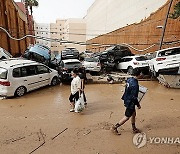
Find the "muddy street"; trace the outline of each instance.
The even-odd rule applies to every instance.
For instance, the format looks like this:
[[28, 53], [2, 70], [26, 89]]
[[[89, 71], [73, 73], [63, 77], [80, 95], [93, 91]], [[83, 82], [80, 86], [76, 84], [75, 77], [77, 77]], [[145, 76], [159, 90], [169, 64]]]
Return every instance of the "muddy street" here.
[[[116, 136], [110, 132], [110, 127], [119, 120], [124, 114], [124, 107], [121, 98], [124, 88], [122, 84], [88, 84], [85, 89], [87, 97], [87, 107], [83, 113], [69, 113], [70, 108], [68, 100], [70, 92], [70, 85], [60, 85], [53, 87], [46, 87], [36, 91], [31, 92], [20, 98], [15, 98], [0, 100], [0, 119], [1, 123], [0, 128], [0, 153], [5, 154], [16, 154], [35, 153], [39, 154], [43, 153], [62, 154], [104, 154], [135, 153], [178, 153], [180, 144], [153, 144], [148, 143], [143, 147], [138, 149], [133, 143], [132, 139], [134, 135], [131, 131], [131, 125], [130, 121], [120, 128], [122, 134], [120, 136]], [[180, 102], [179, 104], [180, 97], [178, 89], [168, 89], [159, 84], [155, 81], [144, 81], [139, 83], [148, 88], [148, 92], [141, 102], [142, 109], [137, 111], [137, 127], [147, 134], [148, 137], [180, 137]]]

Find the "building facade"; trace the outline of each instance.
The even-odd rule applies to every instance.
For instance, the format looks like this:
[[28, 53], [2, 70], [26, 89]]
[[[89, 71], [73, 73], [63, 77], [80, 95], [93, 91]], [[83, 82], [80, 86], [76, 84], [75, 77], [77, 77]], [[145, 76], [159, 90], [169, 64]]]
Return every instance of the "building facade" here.
[[[66, 48], [70, 47], [74, 47], [75, 48], [79, 51], [81, 52], [85, 50], [86, 48], [86, 46], [85, 45], [81, 45], [75, 42], [86, 42], [86, 24], [84, 19], [67, 19], [65, 20], [56, 20], [56, 23], [51, 23], [50, 26], [50, 32], [52, 41], [51, 44], [51, 50], [56, 52], [60, 52]], [[55, 40], [57, 39], [62, 41], [64, 42], [59, 42]], [[69, 43], [70, 42], [72, 43]]]
[[[141, 0], [129, 0], [125, 1], [119, 0], [118, 1], [108, 0], [104, 3], [100, 0], [96, 0], [94, 4], [89, 8], [86, 18], [87, 22], [87, 50], [91, 50], [96, 52], [103, 51], [109, 47], [115, 44], [126, 44], [131, 49], [133, 53], [142, 54], [149, 52], [153, 52], [159, 49], [160, 47], [161, 38], [163, 33], [163, 26], [166, 20], [167, 12], [170, 6], [170, 13], [173, 13], [174, 7], [180, 0], [173, 0], [171, 5], [171, 0], [161, 0], [157, 1], [153, 0], [145, 2]], [[176, 19], [168, 18], [161, 48], [165, 48], [172, 47], [180, 45], [180, 32], [179, 34], [180, 25], [179, 18]], [[105, 13], [106, 18], [101, 14]], [[98, 45], [92, 45], [96, 43]], [[111, 2], [111, 4], [108, 3]]]
[[96, 36], [111, 32], [115, 30], [126, 26], [131, 24], [140, 22], [140, 21], [145, 19], [150, 16], [150, 14], [154, 12], [164, 4], [168, 1], [166, 0], [152, 0], [148, 1], [138, 0], [125, 0], [127, 1], [121, 0], [95, 0], [95, 1], [92, 6], [88, 9], [87, 14], [85, 18], [87, 22], [86, 32], [87, 34], [87, 38], [85, 39], [89, 40], [96, 37]]
[[49, 47], [50, 49], [51, 45], [51, 41], [49, 41], [45, 40], [50, 38], [50, 24], [44, 23], [35, 23], [34, 27], [35, 31], [35, 35], [39, 37], [43, 37], [41, 38], [36, 38], [36, 42], [37, 44], [41, 44]]

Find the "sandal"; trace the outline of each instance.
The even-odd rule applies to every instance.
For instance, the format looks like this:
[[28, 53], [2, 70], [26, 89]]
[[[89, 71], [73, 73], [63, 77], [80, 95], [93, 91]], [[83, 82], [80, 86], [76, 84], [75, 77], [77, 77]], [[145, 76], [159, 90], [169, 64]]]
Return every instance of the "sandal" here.
[[113, 126], [112, 126], [111, 130], [113, 134], [117, 135], [121, 135], [122, 134], [118, 132], [117, 127]]
[[136, 128], [135, 128], [134, 127], [133, 132], [134, 134], [142, 132], [138, 129]]

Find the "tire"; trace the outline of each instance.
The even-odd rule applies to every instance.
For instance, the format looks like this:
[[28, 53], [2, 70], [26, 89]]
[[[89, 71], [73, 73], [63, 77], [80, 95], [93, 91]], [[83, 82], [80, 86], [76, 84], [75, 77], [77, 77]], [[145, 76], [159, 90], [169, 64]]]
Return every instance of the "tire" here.
[[21, 86], [17, 88], [15, 92], [15, 96], [21, 97], [22, 96], [26, 93], [27, 90], [26, 89], [24, 86]]
[[53, 77], [52, 82], [51, 80], [51, 85], [54, 86], [58, 84], [58, 78], [57, 77]]
[[129, 66], [131, 67], [128, 67], [128, 74], [132, 75], [134, 70], [133, 71], [133, 67]]

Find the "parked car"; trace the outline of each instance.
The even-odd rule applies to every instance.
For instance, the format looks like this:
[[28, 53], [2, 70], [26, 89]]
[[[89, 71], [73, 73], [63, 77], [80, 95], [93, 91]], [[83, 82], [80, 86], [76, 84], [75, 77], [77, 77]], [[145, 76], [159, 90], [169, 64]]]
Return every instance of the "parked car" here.
[[60, 68], [59, 72], [61, 80], [62, 81], [70, 81], [72, 79], [71, 76], [71, 71], [76, 68], [76, 69], [80, 69], [78, 68], [83, 67], [81, 62], [77, 59], [65, 59], [67, 60], [62, 60], [60, 64]]
[[61, 51], [61, 58], [62, 60], [67, 59], [79, 59], [79, 51], [75, 48], [66, 48], [65, 50]]
[[93, 56], [93, 52], [88, 50], [84, 51], [79, 54], [79, 59], [83, 61], [86, 57], [91, 57], [92, 54]]
[[47, 85], [56, 85], [58, 82], [58, 72], [42, 64], [33, 61], [21, 59], [10, 59], [8, 60], [0, 61], [0, 95], [3, 96], [9, 97], [10, 96], [22, 96], [27, 92], [34, 90]]
[[4, 49], [0, 47], [0, 60], [4, 59], [8, 59], [13, 57], [11, 54]]
[[149, 68], [148, 61], [147, 63], [147, 58], [145, 56], [139, 55], [137, 56], [131, 56], [123, 57], [117, 66], [117, 69], [124, 70], [128, 70], [126, 71], [130, 74], [133, 74], [133, 70], [136, 68], [140, 68], [138, 69], [140, 70], [144, 73], [148, 72]]
[[155, 52], [154, 51], [153, 57], [150, 62], [149, 64], [150, 68], [150, 69], [154, 75], [154, 76], [158, 76], [160, 74], [169, 74], [174, 73], [176, 74], [178, 72], [180, 64], [180, 46], [178, 47], [169, 48], [165, 49], [159, 50]]
[[101, 70], [101, 66], [100, 62], [98, 58], [85, 58], [83, 62], [82, 63], [82, 64], [85, 68], [86, 71], [95, 72], [100, 72]]

